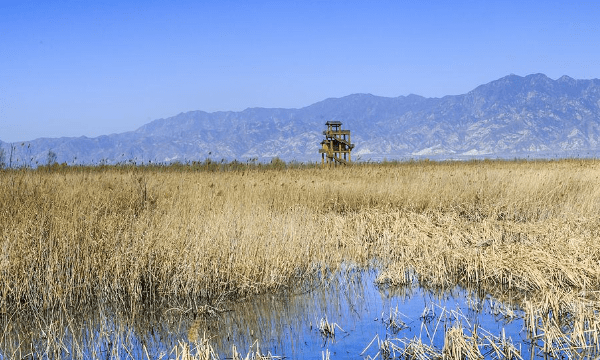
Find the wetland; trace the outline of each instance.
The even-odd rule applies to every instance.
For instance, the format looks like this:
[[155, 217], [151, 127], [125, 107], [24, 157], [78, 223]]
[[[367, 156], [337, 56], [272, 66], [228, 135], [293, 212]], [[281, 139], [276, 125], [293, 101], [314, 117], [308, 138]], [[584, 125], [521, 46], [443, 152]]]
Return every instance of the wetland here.
[[197, 359], [250, 358], [597, 358], [600, 347], [600, 242], [600, 162], [593, 160], [558, 160], [554, 161], [499, 161], [382, 163], [323, 169], [309, 165], [217, 163], [164, 166], [51, 167], [0, 170], [0, 298], [0, 358], [193, 358]]

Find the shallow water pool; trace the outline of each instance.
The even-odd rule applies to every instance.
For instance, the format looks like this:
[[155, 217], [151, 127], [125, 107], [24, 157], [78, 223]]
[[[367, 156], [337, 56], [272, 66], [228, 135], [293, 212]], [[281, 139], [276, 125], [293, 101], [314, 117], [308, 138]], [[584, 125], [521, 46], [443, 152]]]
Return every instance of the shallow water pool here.
[[382, 288], [375, 284], [376, 272], [356, 272], [337, 278], [320, 287], [301, 293], [283, 296], [267, 295], [221, 306], [225, 311], [211, 317], [195, 316], [190, 309], [172, 307], [136, 312], [109, 311], [101, 307], [86, 310], [85, 314], [73, 315], [60, 310], [31, 315], [7, 314], [2, 315], [3, 336], [0, 340], [0, 359], [31, 357], [38, 358], [121, 358], [158, 359], [181, 358], [183, 353], [194, 355], [201, 349], [212, 350], [214, 358], [232, 358], [235, 350], [243, 356], [264, 354], [293, 359], [434, 358], [457, 347], [473, 344], [484, 358], [547, 358], [541, 340], [531, 341], [524, 325], [523, 312], [514, 306], [500, 302], [491, 296], [457, 287], [449, 290], [432, 290], [414, 286], [399, 288]]

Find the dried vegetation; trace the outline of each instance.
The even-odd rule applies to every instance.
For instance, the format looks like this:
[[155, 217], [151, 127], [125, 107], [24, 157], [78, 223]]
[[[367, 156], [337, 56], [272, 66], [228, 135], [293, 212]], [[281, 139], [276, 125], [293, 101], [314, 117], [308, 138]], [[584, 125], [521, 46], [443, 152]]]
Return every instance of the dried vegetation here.
[[[599, 349], [600, 315], [600, 163], [596, 159], [528, 162], [483, 161], [438, 163], [428, 162], [365, 164], [344, 168], [238, 166], [229, 170], [197, 167], [129, 167], [0, 170], [0, 310], [4, 314], [65, 308], [76, 309], [95, 304], [112, 303], [134, 310], [140, 305], [155, 304], [183, 307], [199, 314], [219, 311], [221, 303], [262, 293], [283, 291], [314, 285], [345, 265], [380, 268], [379, 285], [396, 286], [418, 282], [424, 286], [445, 288], [460, 285], [479, 289], [521, 307], [526, 312], [526, 322], [533, 341], [543, 341], [546, 352], [567, 351], [572, 355]], [[454, 333], [448, 332], [448, 339], [456, 343]]]

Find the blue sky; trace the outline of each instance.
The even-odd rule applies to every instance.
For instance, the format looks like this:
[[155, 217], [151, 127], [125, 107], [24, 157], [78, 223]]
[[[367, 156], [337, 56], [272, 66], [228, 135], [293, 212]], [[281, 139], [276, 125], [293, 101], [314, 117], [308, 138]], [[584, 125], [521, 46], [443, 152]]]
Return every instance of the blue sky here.
[[413, 93], [432, 98], [465, 93], [480, 85], [512, 73], [523, 76], [533, 73], [544, 73], [554, 79], [564, 75], [584, 79], [600, 77], [600, 8], [596, 1], [418, 1], [414, 0], [326, 1], [14, 1], [0, 0], [0, 140], [7, 142], [30, 140], [40, 137], [85, 136], [90, 137], [133, 130], [149, 121], [192, 110], [217, 111], [239, 111], [249, 107], [300, 108], [327, 98], [362, 93], [393, 97]]

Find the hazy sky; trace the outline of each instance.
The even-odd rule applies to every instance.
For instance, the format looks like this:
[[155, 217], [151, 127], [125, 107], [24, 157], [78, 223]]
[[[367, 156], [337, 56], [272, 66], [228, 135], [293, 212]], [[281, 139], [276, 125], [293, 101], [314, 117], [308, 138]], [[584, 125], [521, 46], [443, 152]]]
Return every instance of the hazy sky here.
[[430, 1], [424, 0], [298, 1], [53, 1], [0, 0], [0, 141], [14, 142], [42, 137], [95, 136], [132, 130], [152, 120], [192, 110], [217, 111], [239, 111], [249, 107], [300, 108], [327, 98], [362, 93], [393, 97], [412, 93], [432, 97], [465, 93], [480, 85], [510, 74], [544, 73], [554, 79], [564, 75], [585, 79], [600, 77], [600, 7], [596, 1]]

